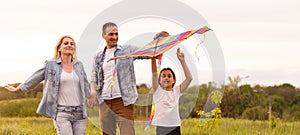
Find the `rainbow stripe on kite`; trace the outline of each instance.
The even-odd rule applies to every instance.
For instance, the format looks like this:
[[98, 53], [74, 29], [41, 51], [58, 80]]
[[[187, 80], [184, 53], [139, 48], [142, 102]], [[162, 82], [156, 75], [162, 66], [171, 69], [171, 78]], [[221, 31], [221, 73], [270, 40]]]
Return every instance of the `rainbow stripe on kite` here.
[[128, 57], [141, 56], [155, 57], [161, 54], [170, 49], [179, 43], [196, 33], [198, 34], [202, 34], [210, 30], [207, 26], [205, 26], [197, 30], [192, 30], [188, 31], [175, 35], [173, 35], [165, 37], [160, 37], [156, 40], [154, 40], [143, 47], [139, 49], [135, 52], [128, 54], [120, 56], [115, 57], [110, 59], [111, 60], [115, 60], [115, 59]]

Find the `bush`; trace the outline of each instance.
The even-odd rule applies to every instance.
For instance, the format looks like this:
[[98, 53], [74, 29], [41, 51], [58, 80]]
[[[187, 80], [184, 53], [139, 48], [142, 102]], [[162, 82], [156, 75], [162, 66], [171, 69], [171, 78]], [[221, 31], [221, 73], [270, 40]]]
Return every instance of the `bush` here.
[[40, 115], [36, 114], [36, 110], [39, 103], [39, 100], [35, 98], [30, 98], [32, 99], [13, 100], [9, 100], [3, 101], [0, 102], [0, 109], [1, 107], [0, 113], [0, 117], [36, 117]]

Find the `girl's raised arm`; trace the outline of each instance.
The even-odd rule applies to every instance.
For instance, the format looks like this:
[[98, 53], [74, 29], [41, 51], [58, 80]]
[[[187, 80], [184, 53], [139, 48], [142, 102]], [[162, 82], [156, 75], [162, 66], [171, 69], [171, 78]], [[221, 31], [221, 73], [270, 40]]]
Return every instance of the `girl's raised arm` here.
[[156, 58], [152, 58], [151, 60], [152, 74], [152, 93], [154, 93], [158, 87], [159, 83], [158, 85], [158, 76], [157, 69]]
[[192, 76], [188, 67], [185, 61], [184, 53], [182, 52], [180, 52], [180, 48], [178, 48], [177, 51], [177, 56], [181, 64], [184, 71], [185, 77], [186, 77], [184, 81], [180, 84], [180, 89], [181, 93], [186, 89], [192, 80]]

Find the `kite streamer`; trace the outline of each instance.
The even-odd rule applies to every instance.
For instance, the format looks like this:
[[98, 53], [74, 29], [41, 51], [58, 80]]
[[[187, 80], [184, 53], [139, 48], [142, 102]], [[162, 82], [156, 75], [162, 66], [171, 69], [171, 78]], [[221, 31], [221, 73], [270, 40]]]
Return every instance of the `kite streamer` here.
[[147, 122], [146, 126], [144, 130], [146, 130], [150, 129], [151, 123], [153, 119], [155, 111], [155, 106], [153, 102], [152, 101], [151, 113], [148, 121]]
[[116, 72], [116, 70], [118, 62], [118, 59], [116, 59], [115, 64], [114, 71], [113, 72], [112, 81], [110, 85], [110, 98], [112, 98], [113, 94], [112, 96], [113, 91], [115, 78], [117, 70]]
[[[146, 130], [150, 129], [151, 125], [155, 112], [155, 106], [154, 101], [152, 101], [151, 112], [149, 119], [147, 122], [146, 126], [144, 130]], [[160, 73], [162, 58], [163, 54], [162, 54], [157, 57], [158, 61], [157, 69], [157, 73]]]
[[161, 54], [170, 49], [179, 43], [196, 33], [199, 34], [203, 34], [208, 31], [211, 30], [206, 26], [203, 27], [197, 30], [192, 30], [181, 33], [176, 35], [172, 35], [164, 37], [161, 37], [154, 40], [143, 47], [139, 49], [135, 52], [119, 56], [109, 59], [111, 60], [115, 60], [115, 59], [128, 57], [141, 56], [155, 57]]

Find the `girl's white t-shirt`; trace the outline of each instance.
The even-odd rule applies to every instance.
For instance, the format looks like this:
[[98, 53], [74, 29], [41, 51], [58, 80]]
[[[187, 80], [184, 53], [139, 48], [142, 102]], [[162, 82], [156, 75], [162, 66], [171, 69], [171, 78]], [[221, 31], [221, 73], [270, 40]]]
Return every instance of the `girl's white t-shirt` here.
[[154, 94], [153, 95], [153, 99], [155, 107], [155, 113], [152, 121], [152, 125], [159, 126], [169, 127], [180, 126], [181, 124], [181, 122], [179, 112], [179, 99], [182, 94], [180, 91], [180, 87], [178, 86], [174, 86], [172, 91], [167, 91], [162, 88], [159, 85], [158, 87]]

